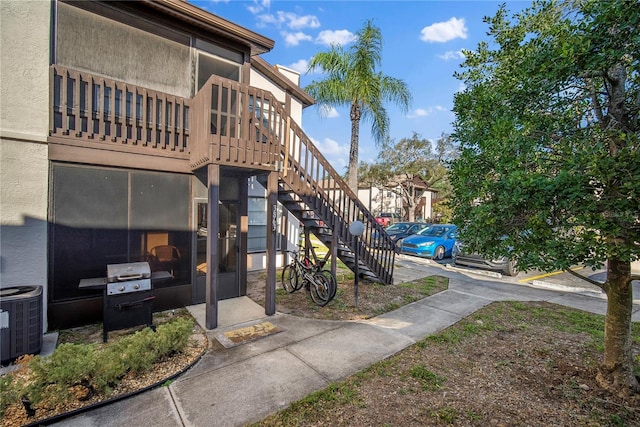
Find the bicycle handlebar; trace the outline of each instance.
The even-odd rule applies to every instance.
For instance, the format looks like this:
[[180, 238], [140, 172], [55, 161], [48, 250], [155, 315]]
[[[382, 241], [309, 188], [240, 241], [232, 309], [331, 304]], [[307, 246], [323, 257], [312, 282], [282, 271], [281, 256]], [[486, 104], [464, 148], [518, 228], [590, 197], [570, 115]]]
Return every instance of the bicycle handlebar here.
[[[299, 251], [291, 250], [285, 250], [285, 252], [290, 253], [295, 255], [296, 260], [297, 260], [306, 268], [312, 270], [310, 269], [322, 270], [322, 269], [326, 263], [326, 260], [317, 260], [317, 262], [314, 262], [311, 257], [306, 256], [302, 259], [299, 259], [299, 255], [300, 253]], [[309, 264], [305, 264], [304, 260], [308, 260]]]

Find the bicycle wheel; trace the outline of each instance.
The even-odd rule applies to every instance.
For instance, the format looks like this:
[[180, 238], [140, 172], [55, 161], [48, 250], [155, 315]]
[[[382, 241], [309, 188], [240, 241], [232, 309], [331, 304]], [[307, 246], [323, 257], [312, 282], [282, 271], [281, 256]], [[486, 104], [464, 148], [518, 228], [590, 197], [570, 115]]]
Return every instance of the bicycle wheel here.
[[304, 272], [301, 267], [299, 263], [298, 262], [294, 268], [296, 275], [296, 284], [295, 289], [296, 291], [300, 289], [304, 286], [305, 286], [306, 280], [304, 276]]
[[328, 279], [330, 286], [330, 290], [329, 301], [333, 300], [336, 294], [337, 290], [337, 281], [335, 277], [331, 272], [330, 270], [322, 270], [321, 273]]
[[326, 276], [320, 272], [313, 273], [313, 279], [309, 287], [311, 297], [314, 302], [315, 303], [320, 306], [325, 306], [329, 302], [330, 292], [331, 292], [330, 288], [331, 286]]
[[298, 284], [299, 280], [297, 272], [294, 265], [290, 264], [285, 266], [282, 272], [282, 286], [288, 293], [292, 293], [299, 289]]

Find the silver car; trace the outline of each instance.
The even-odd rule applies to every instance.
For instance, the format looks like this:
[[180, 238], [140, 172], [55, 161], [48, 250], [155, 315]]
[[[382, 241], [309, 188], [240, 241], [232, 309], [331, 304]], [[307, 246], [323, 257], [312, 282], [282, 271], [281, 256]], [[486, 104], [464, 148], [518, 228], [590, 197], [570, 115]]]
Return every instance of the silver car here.
[[464, 242], [457, 241], [452, 251], [452, 259], [455, 265], [460, 265], [502, 272], [501, 273], [508, 276], [517, 276], [516, 262], [506, 257], [501, 257], [497, 259], [488, 259], [481, 255], [476, 253], [466, 253], [464, 250]]

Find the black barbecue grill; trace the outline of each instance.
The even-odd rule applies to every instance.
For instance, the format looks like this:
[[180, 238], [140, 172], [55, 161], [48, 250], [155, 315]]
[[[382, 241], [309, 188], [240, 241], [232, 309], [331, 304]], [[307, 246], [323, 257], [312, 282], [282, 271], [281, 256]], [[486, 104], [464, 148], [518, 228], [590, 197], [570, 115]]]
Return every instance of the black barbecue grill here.
[[154, 296], [152, 288], [150, 267], [147, 262], [136, 262], [132, 263], [116, 264], [107, 265], [107, 278], [103, 301], [103, 341], [106, 342], [109, 331], [117, 330], [142, 325], [153, 326], [152, 312]]

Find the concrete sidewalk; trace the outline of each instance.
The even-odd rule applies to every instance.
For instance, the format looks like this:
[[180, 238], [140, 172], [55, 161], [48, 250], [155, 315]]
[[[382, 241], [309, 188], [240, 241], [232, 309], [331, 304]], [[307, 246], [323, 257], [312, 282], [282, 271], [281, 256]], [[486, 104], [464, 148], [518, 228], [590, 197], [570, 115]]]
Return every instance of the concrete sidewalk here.
[[[65, 426], [239, 426], [256, 421], [315, 391], [326, 387], [331, 382], [342, 379], [382, 359], [389, 357], [414, 343], [451, 325], [493, 301], [546, 301], [603, 315], [606, 310], [606, 300], [583, 294], [484, 280], [447, 269], [439, 264], [399, 257], [395, 274], [398, 280], [405, 281], [436, 274], [450, 278], [448, 290], [369, 320], [348, 322], [315, 320], [282, 314], [264, 316], [262, 307], [242, 301], [250, 317], [246, 322], [238, 324], [220, 321], [217, 330], [206, 332], [211, 340], [221, 331], [267, 320], [284, 331], [273, 335], [217, 352], [209, 352], [191, 369], [168, 386], [155, 389], [63, 420], [54, 425]], [[633, 321], [640, 321], [640, 306], [634, 305]]]

